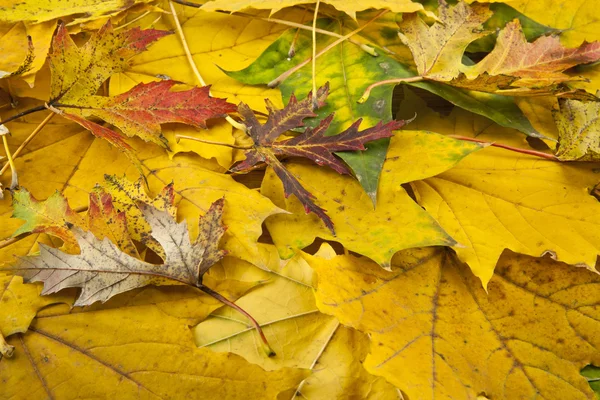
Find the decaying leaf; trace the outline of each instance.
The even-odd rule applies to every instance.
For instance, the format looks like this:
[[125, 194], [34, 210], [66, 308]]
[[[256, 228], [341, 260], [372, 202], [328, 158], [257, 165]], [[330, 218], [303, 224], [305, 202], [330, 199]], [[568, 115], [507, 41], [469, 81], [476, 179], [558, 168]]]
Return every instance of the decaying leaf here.
[[434, 80], [449, 81], [458, 76], [462, 67], [461, 58], [468, 45], [475, 40], [489, 34], [482, 30], [482, 24], [492, 15], [487, 6], [477, 4], [470, 6], [462, 1], [452, 7], [442, 0], [438, 8], [439, 20], [430, 27], [416, 14], [404, 16], [401, 24], [399, 36], [403, 43], [411, 49], [419, 74]]
[[[453, 84], [464, 85], [472, 89], [488, 91], [509, 90], [511, 95], [526, 94], [531, 90], [538, 91], [544, 87], [551, 93], [553, 86], [568, 81], [578, 79], [562, 72], [577, 65], [590, 63], [600, 60], [600, 42], [585, 43], [576, 48], [564, 48], [557, 36], [543, 36], [528, 44], [518, 19], [505, 26], [500, 33], [494, 49], [482, 60], [474, 66], [462, 68], [468, 80], [460, 79]], [[499, 84], [494, 84], [483, 87], [488, 76], [500, 78], [505, 81]], [[519, 88], [523, 88], [523, 93], [519, 92]]]
[[165, 279], [198, 287], [202, 286], [202, 277], [207, 270], [224, 256], [225, 252], [217, 248], [219, 241], [225, 230], [221, 222], [223, 200], [214, 203], [204, 218], [200, 219], [199, 236], [193, 244], [190, 239], [186, 223], [177, 223], [165, 212], [149, 206], [141, 206], [145, 217], [152, 229], [152, 235], [162, 246], [166, 255], [164, 264], [156, 265], [134, 258], [123, 252], [114, 244], [107, 239], [100, 241], [91, 233], [74, 227], [73, 232], [81, 251], [78, 255], [67, 254], [41, 244], [39, 257], [25, 257], [10, 270], [23, 276], [29, 282], [44, 282], [43, 294], [54, 293], [68, 287], [79, 287], [83, 289], [75, 304], [77, 306], [89, 305], [97, 301], [105, 301], [117, 294], [146, 285], [159, 282]]
[[304, 126], [303, 120], [310, 117], [315, 117], [314, 108], [323, 105], [328, 94], [329, 85], [319, 88], [314, 100], [312, 94], [300, 102], [293, 95], [285, 108], [278, 110], [269, 104], [269, 120], [262, 126], [250, 108], [244, 104], [239, 105], [239, 112], [243, 116], [248, 132], [254, 143], [254, 147], [246, 152], [246, 160], [235, 167], [232, 171], [244, 171], [261, 162], [271, 166], [283, 184], [286, 197], [292, 194], [303, 204], [306, 213], [314, 212], [331, 232], [335, 234], [333, 222], [324, 209], [314, 203], [314, 195], [307, 191], [290, 171], [278, 160], [277, 156], [291, 156], [307, 158], [320, 165], [326, 165], [341, 174], [351, 174], [347, 166], [332, 154], [337, 151], [364, 150], [364, 143], [392, 136], [394, 130], [400, 129], [407, 121], [393, 121], [386, 124], [380, 123], [374, 127], [359, 131], [360, 120], [356, 121], [350, 128], [336, 135], [324, 136], [333, 116], [326, 117], [317, 128], [306, 128], [303, 133], [293, 138], [276, 141], [282, 134], [292, 129]]
[[[600, 327], [600, 316], [598, 312], [600, 276], [590, 271], [576, 268], [545, 258], [539, 259], [507, 252], [502, 256], [486, 293], [477, 278], [446, 249], [407, 250], [395, 256], [391, 273], [363, 258], [340, 256], [329, 260], [307, 255], [303, 256], [317, 272], [318, 282], [316, 296], [320, 310], [337, 317], [343, 323], [369, 334], [371, 341], [371, 352], [363, 364], [370, 373], [384, 377], [408, 395], [410, 399], [476, 399], [482, 392], [487, 398], [498, 399], [534, 398], [590, 399], [594, 396], [586, 380], [578, 372], [586, 364], [600, 362], [599, 342], [597, 332]], [[382, 304], [394, 304], [383, 309]]]
[[423, 78], [438, 81], [447, 82], [452, 85], [474, 90], [516, 96], [529, 96], [547, 94], [573, 98], [594, 99], [584, 91], [570, 89], [559, 84], [578, 79], [562, 72], [578, 64], [592, 63], [600, 59], [600, 42], [584, 43], [579, 47], [570, 49], [563, 47], [556, 36], [543, 36], [528, 44], [518, 19], [506, 25], [499, 34], [496, 45], [490, 53], [477, 64], [469, 66], [463, 64], [462, 59], [464, 51], [471, 42], [488, 34], [482, 30], [482, 24], [492, 15], [487, 6], [477, 3], [470, 6], [463, 1], [451, 7], [442, 1], [439, 6], [440, 20], [429, 27], [420, 17], [415, 14], [405, 18], [400, 26], [400, 38], [411, 50], [419, 73]]
[[50, 197], [43, 201], [39, 201], [32, 196], [27, 189], [23, 188], [12, 193], [13, 218], [17, 218], [26, 221], [13, 234], [13, 238], [24, 233], [45, 233], [56, 237], [62, 240], [64, 244], [63, 250], [74, 254], [78, 248], [77, 242], [69, 229], [70, 226], [74, 225], [84, 227], [84, 220], [78, 213], [72, 210], [67, 201], [59, 192], [54, 192]]
[[554, 111], [553, 115], [559, 132], [559, 146], [556, 154], [561, 160], [600, 161], [600, 102], [584, 102], [566, 99], [560, 101], [560, 111]]
[[[167, 148], [166, 141], [161, 134], [160, 125], [169, 122], [178, 122], [205, 128], [207, 119], [225, 116], [229, 112], [235, 111], [235, 106], [223, 100], [210, 97], [208, 88], [195, 88], [181, 92], [169, 92], [175, 82], [171, 81], [152, 82], [138, 85], [127, 92], [114, 97], [95, 96], [99, 88], [111, 75], [120, 72], [128, 66], [130, 58], [146, 49], [146, 46], [171, 32], [150, 29], [146, 30], [132, 29], [116, 33], [109, 21], [79, 49], [68, 33], [64, 25], [60, 25], [53, 42], [50, 66], [52, 74], [51, 97], [49, 105], [64, 116], [78, 123], [98, 137], [103, 138], [122, 150], [131, 155], [132, 149], [118, 133], [81, 117], [96, 116], [116, 126], [129, 137], [136, 136]], [[81, 116], [72, 114], [81, 112]]]

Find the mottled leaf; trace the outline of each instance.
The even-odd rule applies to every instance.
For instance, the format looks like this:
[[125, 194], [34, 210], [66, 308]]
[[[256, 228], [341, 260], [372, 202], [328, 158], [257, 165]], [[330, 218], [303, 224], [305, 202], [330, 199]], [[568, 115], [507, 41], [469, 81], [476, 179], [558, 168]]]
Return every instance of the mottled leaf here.
[[134, 258], [123, 252], [114, 244], [107, 239], [100, 241], [91, 233], [75, 228], [73, 232], [81, 250], [79, 255], [70, 255], [49, 247], [41, 245], [39, 257], [26, 257], [10, 269], [23, 276], [29, 282], [44, 282], [44, 294], [54, 293], [68, 287], [79, 287], [83, 289], [74, 305], [80, 306], [92, 304], [96, 301], [105, 301], [117, 294], [156, 282], [158, 278], [164, 278], [198, 287], [202, 282], [202, 275], [216, 262], [224, 256], [224, 251], [217, 249], [218, 243], [225, 230], [221, 222], [223, 200], [214, 203], [210, 210], [200, 222], [200, 234], [193, 244], [190, 239], [186, 223], [177, 223], [165, 212], [150, 206], [142, 206], [145, 217], [152, 229], [152, 234], [164, 249], [166, 256], [163, 264], [154, 265]]
[[559, 132], [559, 141], [558, 150], [556, 154], [561, 160], [600, 161], [600, 102], [583, 102], [575, 100], [565, 99], [560, 101], [560, 110], [552, 112]]

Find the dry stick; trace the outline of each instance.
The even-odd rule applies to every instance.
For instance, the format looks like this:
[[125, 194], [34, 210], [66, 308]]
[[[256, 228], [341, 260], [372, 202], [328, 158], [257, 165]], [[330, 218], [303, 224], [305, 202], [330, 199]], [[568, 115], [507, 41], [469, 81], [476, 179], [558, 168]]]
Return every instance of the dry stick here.
[[151, 11], [146, 11], [141, 15], [128, 22], [113, 29], [115, 31], [117, 31], [126, 27], [127, 26], [136, 22], [148, 15], [150, 12]]
[[2, 140], [4, 145], [5, 152], [7, 156], [8, 162], [10, 166], [12, 174], [12, 179], [10, 187], [11, 190], [18, 187], [18, 179], [16, 167], [13, 159], [8, 145], [7, 136], [9, 132], [3, 125], [0, 125], [0, 136], [2, 136]]
[[[312, 27], [302, 24], [290, 21], [274, 18], [270, 18], [256, 16], [248, 14], [241, 12], [236, 12], [235, 16], [240, 16], [248, 18], [261, 20], [263, 21], [275, 23], [305, 30], [313, 31]], [[348, 42], [356, 45], [366, 52], [374, 56], [378, 56], [378, 54], [373, 47], [350, 38], [347, 38]], [[318, 33], [325, 35], [339, 38], [343, 38], [344, 36], [340, 34], [319, 28], [313, 29]]]
[[457, 135], [448, 135], [449, 137], [461, 140], [479, 143], [486, 144], [495, 147], [506, 149], [515, 152], [535, 156], [555, 161], [559, 161], [559, 159], [554, 155], [538, 151], [519, 148], [507, 145], [491, 142], [469, 137]]
[[180, 139], [192, 140], [195, 141], [202, 143], [221, 146], [229, 147], [231, 148], [245, 150], [249, 150], [253, 148], [252, 146], [243, 146], [225, 143], [211, 141], [185, 135], [181, 135], [177, 134], [178, 135], [174, 135], [178, 143]]
[[313, 110], [318, 108], [317, 90], [316, 77], [316, 27], [318, 12], [320, 4], [320, 0], [317, 0], [313, 17], [312, 32], [312, 82], [313, 104]]
[[[43, 120], [18, 148], [13, 155], [14, 159], [18, 157], [22, 151], [33, 139], [41, 130], [53, 117], [56, 113], [52, 112]], [[9, 165], [7, 162], [0, 171], [0, 176], [5, 172]]]
[[42, 111], [46, 109], [46, 105], [40, 105], [42, 106], [37, 106], [17, 114], [13, 115], [2, 121], [2, 125], [12, 121], [27, 115], [30, 114], [37, 112]]
[[217, 292], [201, 284], [196, 286], [201, 290], [219, 301], [224, 304], [234, 309], [242, 314], [248, 318], [256, 330], [260, 337], [265, 347], [264, 350], [269, 357], [275, 356], [276, 354], [269, 345], [265, 335], [259, 323], [247, 312], [239, 306], [233, 302], [229, 300]]
[[421, 76], [413, 76], [415, 77], [400, 78], [385, 80], [378, 82], [372, 84], [366, 88], [362, 96], [358, 101], [358, 103], [363, 103], [367, 101], [370, 95], [371, 90], [379, 86], [390, 84], [406, 83], [411, 82], [417, 82], [425, 79]]
[[[330, 44], [316, 54], [315, 53], [315, 58], [317, 58], [324, 54], [328, 51], [342, 42], [348, 39], [361, 31], [374, 21], [382, 16], [390, 10], [383, 10], [370, 20], [360, 27], [351, 32], [335, 41]], [[291, 75], [306, 65], [314, 59], [311, 57], [285, 72], [267, 84], [272, 88], [277, 86], [280, 84]]]
[[[186, 39], [179, 21], [176, 10], [174, 6], [173, 1], [169, 0], [169, 4], [176, 27], [178, 34], [180, 38], [189, 63], [196, 77], [202, 86], [206, 86], [206, 83], [202, 77], [194, 61]], [[235, 128], [244, 132], [246, 132], [246, 126], [236, 121], [228, 115], [225, 119]]]

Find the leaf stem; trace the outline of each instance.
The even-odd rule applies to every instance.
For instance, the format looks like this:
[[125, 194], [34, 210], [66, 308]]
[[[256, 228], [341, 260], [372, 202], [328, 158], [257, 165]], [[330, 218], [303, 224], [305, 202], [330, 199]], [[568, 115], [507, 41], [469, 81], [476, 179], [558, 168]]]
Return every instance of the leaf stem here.
[[[315, 55], [315, 59], [326, 53], [328, 51], [342, 42], [348, 39], [361, 31], [373, 22], [388, 12], [388, 10], [383, 10], [377, 14], [377, 15], [360, 27], [349, 33], [341, 37], [327, 46], [317, 53]], [[286, 71], [276, 78], [270, 82], [266, 85], [271, 88], [278, 86], [280, 84], [291, 75], [306, 65], [314, 59], [311, 57], [306, 60], [302, 62], [294, 67]]]
[[[207, 86], [197, 67], [190, 50], [179, 20], [174, 4], [174, 0], [169, 0], [169, 4], [178, 35], [182, 43], [186, 56], [194, 74], [201, 85], [202, 86]], [[236, 129], [246, 132], [247, 130], [245, 125], [238, 122], [229, 116], [228, 115], [225, 119]]]
[[264, 349], [268, 357], [272, 357], [276, 355], [270, 346], [259, 323], [247, 312], [242, 308], [233, 302], [229, 300], [217, 292], [201, 284], [197, 286], [198, 288], [222, 303], [234, 309], [249, 319], [259, 335], [264, 345]]
[[27, 115], [30, 114], [37, 112], [42, 111], [46, 109], [46, 105], [42, 105], [29, 109], [22, 112], [9, 117], [5, 120], [1, 122], [4, 124], [7, 123]]
[[16, 167], [8, 145], [7, 136], [9, 133], [8, 129], [4, 125], [0, 124], [0, 135], [2, 138], [3, 143], [6, 155], [7, 155], [8, 163], [10, 166], [12, 175], [12, 179], [10, 187], [11, 190], [18, 187], [18, 177]]
[[497, 147], [509, 150], [515, 152], [535, 156], [547, 159], [554, 161], [560, 161], [555, 155], [542, 152], [534, 150], [524, 149], [502, 144], [493, 142], [489, 142], [482, 140], [474, 138], [464, 136], [456, 135], [449, 135], [447, 136], [455, 139], [473, 142], [479, 143], [486, 144], [490, 146]]
[[313, 99], [313, 109], [318, 109], [318, 102], [316, 94], [317, 93], [316, 74], [316, 45], [317, 47], [316, 38], [316, 27], [319, 7], [320, 5], [320, 0], [317, 0], [313, 16], [312, 31], [312, 93], [314, 94]]
[[367, 101], [370, 95], [370, 92], [376, 87], [389, 84], [394, 84], [403, 83], [423, 81], [421, 80], [425, 79], [421, 76], [413, 76], [415, 77], [398, 78], [380, 81], [372, 84], [366, 88], [362, 96], [357, 102], [361, 104]]
[[[56, 113], [52, 112], [43, 120], [25, 140], [14, 153], [12, 158], [17, 158], [25, 147], [30, 143], [33, 139], [43, 128], [54, 116]], [[7, 162], [0, 171], [0, 177], [4, 173], [9, 166], [9, 163]]]
[[252, 146], [241, 146], [237, 145], [211, 141], [185, 135], [180, 135], [178, 134], [174, 136], [177, 140], [178, 143], [180, 139], [182, 139], [191, 140], [207, 144], [222, 146], [233, 148], [235, 149], [248, 150], [252, 149]]

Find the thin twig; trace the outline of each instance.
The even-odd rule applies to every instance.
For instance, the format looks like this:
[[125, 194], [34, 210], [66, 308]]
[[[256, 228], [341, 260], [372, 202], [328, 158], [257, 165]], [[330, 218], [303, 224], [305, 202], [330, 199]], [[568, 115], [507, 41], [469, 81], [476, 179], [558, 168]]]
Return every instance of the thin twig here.
[[35, 107], [29, 109], [22, 112], [9, 117], [5, 120], [1, 122], [5, 124], [12, 121], [27, 115], [30, 114], [41, 111], [46, 109], [46, 105], [43, 105]]
[[22, 237], [14, 237], [0, 241], [0, 249], [2, 249], [15, 243], [22, 239], [20, 238]]
[[[248, 18], [261, 20], [267, 22], [275, 23], [309, 31], [313, 30], [311, 26], [308, 26], [303, 24], [285, 20], [274, 18], [261, 17], [248, 14], [241, 12], [236, 12], [235, 16], [240, 16]], [[373, 56], [378, 56], [378, 54], [373, 47], [366, 44], [360, 42], [351, 38], [348, 38], [347, 41], [358, 46], [366, 52]], [[338, 38], [343, 38], [344, 36], [340, 34], [319, 28], [315, 28], [316, 32], [321, 34]]]
[[313, 104], [313, 109], [318, 109], [318, 100], [316, 95], [317, 91], [316, 76], [316, 52], [317, 54], [316, 45], [317, 47], [316, 38], [316, 27], [319, 7], [320, 5], [320, 0], [317, 0], [313, 16], [312, 33], [312, 82]]
[[[196, 65], [188, 45], [177, 14], [174, 4], [174, 0], [169, 0], [169, 4], [171, 11], [176, 27], [179, 36], [183, 46], [186, 56], [194, 74], [201, 85], [202, 86], [207, 86]], [[244, 132], [247, 130], [245, 125], [238, 122], [229, 116], [228, 115], [225, 119], [235, 128]]]
[[363, 103], [367, 101], [370, 95], [371, 90], [379, 86], [390, 84], [394, 84], [423, 81], [421, 80], [425, 79], [421, 76], [413, 76], [415, 77], [400, 78], [385, 80], [374, 83], [367, 87], [365, 91], [361, 97], [358, 101], [358, 103]]
[[268, 357], [272, 357], [276, 355], [270, 346], [259, 323], [247, 312], [242, 308], [233, 302], [229, 300], [217, 292], [201, 284], [197, 287], [201, 290], [219, 301], [224, 304], [236, 310], [249, 319], [259, 335], [265, 347], [265, 351]]
[[18, 187], [18, 179], [16, 167], [8, 145], [7, 136], [9, 133], [5, 126], [0, 124], [0, 135], [2, 138], [3, 143], [6, 155], [7, 155], [8, 163], [10, 166], [12, 175], [12, 179], [10, 187], [11, 190]]
[[509, 150], [515, 152], [535, 156], [547, 159], [554, 161], [560, 161], [555, 155], [542, 152], [534, 150], [524, 149], [507, 145], [502, 144], [493, 142], [489, 142], [482, 140], [474, 138], [464, 136], [456, 135], [447, 135], [449, 137], [460, 140], [486, 144], [490, 146], [497, 147]]
[[[361, 31], [369, 25], [374, 21], [382, 16], [388, 12], [388, 10], [383, 10], [370, 20], [360, 27], [336, 40], [317, 53], [314, 58], [317, 58], [324, 54], [331, 49], [346, 40], [353, 36]], [[313, 57], [311, 57], [285, 72], [267, 84], [272, 88], [277, 86], [280, 84], [291, 75], [312, 61]]]
[[190, 136], [177, 134], [175, 137], [178, 143], [180, 139], [182, 139], [191, 140], [206, 144], [222, 146], [229, 147], [235, 149], [247, 150], [252, 149], [252, 146], [243, 146], [225, 143], [206, 140]]
[[126, 27], [127, 26], [136, 22], [148, 15], [151, 12], [148, 10], [141, 15], [128, 22], [113, 29], [115, 31], [117, 31]]
[[[56, 113], [52, 112], [43, 120], [25, 140], [13, 154], [13, 158], [17, 158], [25, 147], [30, 143], [33, 139], [51, 119], [52, 119]], [[9, 166], [9, 163], [6, 163], [0, 171], [0, 176], [4, 173]]]

